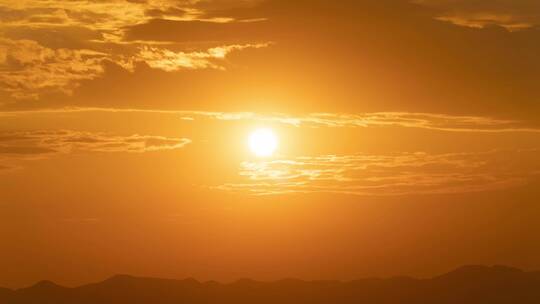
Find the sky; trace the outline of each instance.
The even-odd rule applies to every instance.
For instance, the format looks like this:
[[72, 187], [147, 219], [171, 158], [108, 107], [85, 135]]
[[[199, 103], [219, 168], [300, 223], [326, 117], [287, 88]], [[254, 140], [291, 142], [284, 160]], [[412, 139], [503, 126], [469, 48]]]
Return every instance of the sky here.
[[[502, 264], [530, 270], [540, 270], [540, 89], [540, 3], [535, 0], [385, 0], [370, 1], [284, 0], [0, 0], [0, 270], [0, 286], [17, 288], [45, 279], [69, 286], [102, 280], [116, 274], [226, 281], [242, 278], [273, 280], [284, 278], [349, 280], [366, 277], [410, 276], [429, 277], [466, 264]], [[270, 157], [258, 157], [249, 149], [250, 134], [259, 129], [271, 130], [279, 144]]]

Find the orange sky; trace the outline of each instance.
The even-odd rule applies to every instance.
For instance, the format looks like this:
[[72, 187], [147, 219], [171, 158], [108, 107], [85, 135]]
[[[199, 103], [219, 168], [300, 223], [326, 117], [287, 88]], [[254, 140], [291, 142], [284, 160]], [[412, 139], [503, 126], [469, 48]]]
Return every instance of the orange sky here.
[[[0, 0], [0, 270], [0, 286], [21, 287], [46, 278], [69, 286], [97, 280], [119, 273], [147, 276], [229, 281], [243, 277], [265, 280], [293, 277], [308, 279], [351, 279], [369, 276], [413, 275], [426, 277], [466, 264], [503, 264], [529, 269], [540, 269], [540, 206], [540, 114], [538, 80], [540, 73], [540, 4], [533, 0], [470, 1], [462, 0], [422, 0], [334, 1], [312, 0], [116, 0], [112, 1]], [[272, 157], [258, 158], [248, 149], [248, 136], [257, 128], [271, 128], [279, 139], [279, 148]]]

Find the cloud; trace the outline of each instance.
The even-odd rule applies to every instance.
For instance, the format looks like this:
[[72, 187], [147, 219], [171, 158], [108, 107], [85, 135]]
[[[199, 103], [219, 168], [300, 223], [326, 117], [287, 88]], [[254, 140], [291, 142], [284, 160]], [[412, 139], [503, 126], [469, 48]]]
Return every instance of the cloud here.
[[78, 0], [68, 1], [62, 0], [12, 1], [0, 0], [0, 86], [15, 99], [37, 99], [46, 93], [61, 92], [69, 96], [84, 80], [92, 80], [102, 76], [105, 72], [105, 63], [112, 62], [132, 71], [137, 64], [144, 63], [153, 68], [169, 72], [185, 69], [226, 69], [219, 61], [223, 61], [230, 52], [267, 46], [262, 44], [215, 42], [210, 46], [188, 46], [164, 42], [157, 42], [152, 38], [135, 40], [126, 38], [127, 31], [134, 26], [145, 24], [153, 20], [185, 22], [202, 22], [206, 24], [215, 24], [233, 22], [233, 18], [206, 17], [203, 9], [216, 9], [220, 7], [245, 6], [247, 2], [234, 3], [229, 1], [214, 3], [189, 0], [151, 0], [143, 1], [123, 0], [101, 1]]
[[17, 98], [36, 98], [39, 92], [50, 90], [57, 90], [70, 94], [82, 80], [90, 80], [100, 76], [104, 71], [102, 64], [105, 54], [90, 50], [52, 49], [46, 48], [31, 40], [18, 40], [0, 39], [0, 83], [5, 90]]
[[499, 119], [479, 116], [465, 116], [430, 113], [384, 112], [357, 114], [319, 113], [315, 113], [299, 116], [295, 116], [283, 114], [260, 114], [252, 112], [216, 112], [194, 111], [180, 111], [179, 114], [184, 119], [208, 118], [227, 121], [244, 120], [248, 120], [279, 123], [297, 126], [319, 127], [396, 127], [417, 128], [441, 131], [456, 132], [540, 132], [540, 129], [533, 127], [529, 127], [521, 121]]
[[349, 155], [331, 155], [262, 161], [248, 161], [241, 163], [239, 174], [246, 180], [239, 183], [228, 183], [214, 187], [221, 190], [259, 195], [294, 193], [335, 193], [355, 195], [372, 195], [377, 196], [423, 194], [460, 193], [494, 190], [517, 186], [526, 183], [531, 177], [540, 173], [540, 150], [499, 150], [481, 153], [452, 153], [448, 154], [408, 153], [398, 153], [378, 155], [363, 154]]
[[59, 91], [69, 95], [85, 80], [90, 80], [100, 77], [105, 71], [104, 65], [106, 61], [113, 62], [132, 72], [136, 64], [144, 62], [152, 68], [170, 72], [186, 69], [226, 69], [218, 61], [224, 61], [228, 53], [249, 48], [263, 48], [269, 44], [227, 45], [215, 47], [203, 51], [177, 52], [163, 48], [144, 46], [134, 55], [113, 55], [86, 49], [79, 49], [75, 50], [66, 48], [56, 49], [47, 48], [31, 40], [13, 40], [0, 38], [0, 85], [15, 98], [31, 98], [36, 99], [45, 92]]
[[205, 51], [183, 52], [184, 51], [176, 52], [170, 50], [153, 47], [143, 47], [138, 54], [133, 60], [140, 62], [144, 62], [150, 66], [151, 68], [163, 70], [169, 72], [177, 71], [181, 69], [207, 69], [209, 68], [222, 70], [226, 69], [215, 61], [218, 60], [223, 60], [230, 52], [250, 48], [260, 48], [267, 47], [269, 44], [248, 44], [246, 45], [230, 45], [211, 48]]
[[181, 121], [200, 121], [206, 119], [224, 121], [249, 121], [275, 123], [303, 127], [357, 128], [380, 127], [394, 127], [415, 128], [449, 132], [471, 132], [490, 133], [523, 132], [540, 133], [540, 129], [523, 121], [492, 118], [493, 117], [455, 115], [432, 113], [386, 112], [351, 114], [327, 113], [314, 113], [302, 115], [295, 115], [279, 113], [270, 114], [251, 112], [192, 111], [187, 110], [183, 111], [151, 109], [93, 108], [75, 107], [19, 111], [0, 111], [0, 116], [13, 117], [36, 114], [53, 115], [68, 113], [106, 112], [111, 113], [140, 113], [178, 116]]
[[436, 9], [438, 13], [436, 19], [453, 23], [457, 25], [478, 28], [482, 28], [495, 25], [506, 28], [511, 31], [535, 27], [540, 24], [540, 2], [533, 0], [508, 0], [486, 1], [452, 0], [415, 0], [414, 3], [430, 7]]
[[102, 41], [117, 42], [123, 39], [124, 29], [129, 26], [146, 22], [156, 17], [168, 20], [196, 20], [202, 16], [203, 12], [192, 7], [195, 1], [185, 0], [156, 0], [140, 1], [118, 0], [106, 1], [72, 0], [68, 1], [62, 0], [25, 0], [17, 1], [1, 0], [0, 5], [0, 14], [3, 18], [2, 28], [25, 27], [41, 28], [78, 27], [87, 28], [100, 33]]
[[157, 136], [140, 135], [120, 136], [101, 133], [97, 133], [66, 130], [60, 130], [54, 131], [48, 130], [36, 131], [28, 131], [6, 132], [0, 133], [0, 161], [4, 164], [1, 166], [11, 167], [10, 164], [17, 161], [26, 160], [33, 160], [46, 158], [56, 154], [62, 154], [82, 152], [96, 152], [109, 153], [116, 152], [139, 153], [179, 149], [184, 147], [192, 141], [186, 138], [176, 138]]
[[[280, 111], [284, 109], [339, 112], [392, 111], [459, 113], [467, 112], [482, 115], [506, 115], [510, 117], [535, 117], [538, 113], [536, 79], [539, 69], [537, 57], [539, 47], [536, 31], [509, 32], [500, 30], [480, 31], [446, 24], [433, 19], [446, 16], [458, 6], [497, 7], [497, 11], [516, 15], [518, 4], [508, 11], [510, 1], [430, 1], [423, 5], [411, 4], [411, 0], [343, 1], [339, 5], [327, 0], [299, 1], [272, 0], [260, 1], [225, 0], [221, 1], [134, 1], [120, 0], [102, 1], [74, 0], [0, 1], [0, 35], [15, 41], [28, 40], [53, 51], [67, 48], [74, 51], [89, 50], [107, 55], [95, 59], [106, 71], [92, 70], [87, 79], [77, 79], [83, 75], [70, 75], [70, 80], [60, 80], [57, 91], [76, 93], [72, 96], [49, 92], [54, 86], [46, 86], [64, 73], [55, 73], [38, 81], [31, 79], [32, 68], [14, 81], [21, 87], [26, 79], [33, 86], [10, 91], [12, 96], [39, 98], [39, 102], [14, 100], [0, 92], [2, 103], [13, 108], [67, 105], [177, 108], [181, 107], [206, 109], [243, 106]], [[226, 60], [211, 57], [211, 49], [253, 45], [273, 41], [272, 47], [255, 52], [243, 48]], [[519, 11], [534, 14], [537, 9], [531, 3], [528, 10], [523, 4]], [[106, 62], [113, 62], [135, 72], [129, 74]], [[195, 66], [207, 69], [203, 72], [190, 72]]]

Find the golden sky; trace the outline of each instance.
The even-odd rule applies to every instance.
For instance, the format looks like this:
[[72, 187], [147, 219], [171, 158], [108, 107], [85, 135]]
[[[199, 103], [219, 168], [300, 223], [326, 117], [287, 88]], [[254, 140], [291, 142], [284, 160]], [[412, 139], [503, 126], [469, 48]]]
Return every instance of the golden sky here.
[[[0, 286], [21, 287], [46, 278], [69, 286], [99, 280], [119, 272], [147, 276], [229, 281], [244, 277], [266, 280], [293, 277], [308, 279], [351, 279], [369, 276], [413, 275], [426, 277], [465, 264], [503, 264], [529, 269], [540, 269], [540, 89], [540, 2], [533, 0], [383, 0], [371, 1], [279, 0], [0, 0], [0, 270]], [[277, 150], [263, 158], [250, 151], [249, 135], [258, 130], [271, 130], [277, 140]]]

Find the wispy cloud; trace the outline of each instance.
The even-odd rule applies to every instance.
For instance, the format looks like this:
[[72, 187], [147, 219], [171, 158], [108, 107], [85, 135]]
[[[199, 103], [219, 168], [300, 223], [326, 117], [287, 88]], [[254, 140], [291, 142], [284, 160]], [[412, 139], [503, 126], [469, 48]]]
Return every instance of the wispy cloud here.
[[210, 22], [225, 22], [229, 19], [217, 18], [205, 18], [204, 12], [193, 6], [198, 1], [186, 0], [154, 0], [138, 1], [120, 0], [102, 1], [80, 0], [22, 0], [18, 1], [0, 0], [0, 16], [2, 16], [2, 28], [14, 28], [19, 27], [38, 28], [79, 27], [98, 32], [101, 37], [98, 41], [107, 42], [119, 42], [123, 40], [126, 27], [144, 23], [156, 18], [167, 20], [204, 20]]
[[224, 70], [224, 66], [218, 63], [218, 61], [223, 60], [230, 52], [251, 48], [261, 48], [266, 47], [270, 44], [264, 44], [229, 45], [211, 48], [204, 51], [184, 52], [183, 51], [177, 52], [160, 48], [144, 46], [138, 54], [131, 59], [131, 62], [144, 62], [152, 68], [163, 70], [169, 72], [177, 71], [183, 69], [208, 69], [208, 68]]
[[186, 69], [226, 69], [221, 63], [229, 53], [249, 48], [262, 48], [269, 44], [246, 43], [240, 44], [224, 41], [208, 42], [203, 46], [192, 45], [188, 48], [172, 41], [134, 40], [125, 37], [129, 27], [145, 24], [153, 20], [190, 22], [195, 21], [205, 24], [218, 24], [236, 21], [232, 18], [207, 17], [199, 2], [195, 0], [149, 0], [141, 1], [121, 0], [101, 1], [79, 0], [26, 0], [16, 1], [0, 0], [0, 81], [0, 86], [15, 99], [37, 99], [45, 93], [52, 91], [70, 94], [85, 80], [92, 80], [105, 74], [105, 62], [112, 62], [132, 72], [136, 65], [143, 62], [152, 68], [170, 72]]
[[18, 40], [0, 39], [0, 82], [5, 90], [17, 98], [37, 98], [39, 92], [51, 90], [58, 90], [68, 94], [72, 92], [82, 80], [89, 80], [100, 76], [104, 71], [102, 64], [106, 54], [89, 50], [53, 49], [46, 48], [31, 40]]
[[70, 49], [66, 48], [56, 49], [47, 48], [32, 40], [13, 40], [0, 38], [0, 85], [15, 98], [30, 98], [37, 99], [41, 94], [51, 91], [59, 91], [70, 95], [80, 84], [84, 80], [91, 80], [102, 76], [105, 71], [104, 64], [108, 62], [112, 62], [132, 72], [138, 63], [145, 63], [152, 68], [170, 72], [178, 71], [184, 69], [214, 69], [225, 70], [225, 66], [221, 64], [231, 52], [242, 50], [248, 48], [261, 48], [266, 47], [270, 44], [223, 45], [199, 51], [180, 51], [176, 52], [168, 49], [154, 46], [141, 46], [136, 54], [128, 55], [116, 55], [85, 49]]
[[12, 163], [19, 160], [25, 160], [42, 159], [53, 155], [62, 153], [89, 152], [102, 152], [106, 153], [119, 152], [138, 153], [168, 150], [173, 150], [182, 148], [192, 141], [186, 138], [175, 138], [159, 136], [137, 135], [122, 136], [99, 133], [86, 132], [67, 130], [50, 131], [50, 130], [4, 132], [0, 133], [0, 160], [5, 168], [10, 168]]
[[320, 127], [397, 127], [418, 128], [442, 131], [459, 132], [514, 132], [518, 131], [533, 132], [540, 132], [540, 128], [528, 127], [519, 121], [499, 119], [479, 116], [464, 116], [443, 114], [425, 113], [393, 112], [381, 112], [358, 114], [314, 113], [301, 116], [294, 116], [283, 114], [273, 114], [269, 115], [246, 112], [231, 113], [223, 112], [194, 112], [190, 113], [185, 113], [187, 117], [202, 116], [220, 120], [248, 120], [274, 122], [299, 126]]
[[66, 113], [89, 113], [94, 112], [121, 113], [141, 113], [178, 116], [180, 120], [192, 122], [208, 120], [229, 121], [248, 121], [289, 125], [299, 127], [319, 128], [323, 127], [336, 128], [347, 128], [392, 127], [416, 128], [448, 132], [469, 132], [490, 133], [523, 132], [540, 133], [540, 128], [534, 125], [530, 125], [523, 121], [503, 119], [481, 116], [470, 116], [430, 113], [392, 112], [382, 112], [351, 114], [329, 113], [314, 113], [302, 115], [295, 115], [279, 113], [233, 112], [203, 111], [183, 111], [150, 109], [94, 108], [69, 107], [69, 108], [11, 111], [0, 112], [0, 116], [10, 116], [15, 117], [25, 115], [52, 115]]
[[246, 180], [236, 183], [227, 183], [214, 188], [222, 190], [259, 195], [294, 193], [336, 193], [356, 195], [372, 195], [376, 196], [422, 194], [458, 193], [494, 190], [525, 184], [532, 176], [540, 173], [540, 150], [498, 150], [481, 153], [459, 153], [443, 154], [413, 153], [399, 153], [379, 155], [360, 154], [352, 155], [333, 155], [262, 161], [246, 161], [241, 164], [239, 174]]
[[412, 2], [422, 5], [430, 7], [438, 11], [437, 19], [443, 21], [450, 22], [456, 25], [477, 28], [482, 28], [495, 25], [502, 27], [512, 31], [530, 28], [540, 25], [540, 16], [538, 13], [540, 6], [539, 2], [535, 0], [511, 0], [489, 1], [448, 0], [415, 0]]
[[506, 28], [508, 30], [512, 31], [530, 28], [535, 25], [526, 21], [516, 16], [500, 13], [501, 14], [493, 13], [463, 13], [459, 14], [451, 13], [440, 14], [436, 19], [442, 21], [450, 22], [456, 25], [474, 28], [484, 28], [489, 26], [496, 25]]

